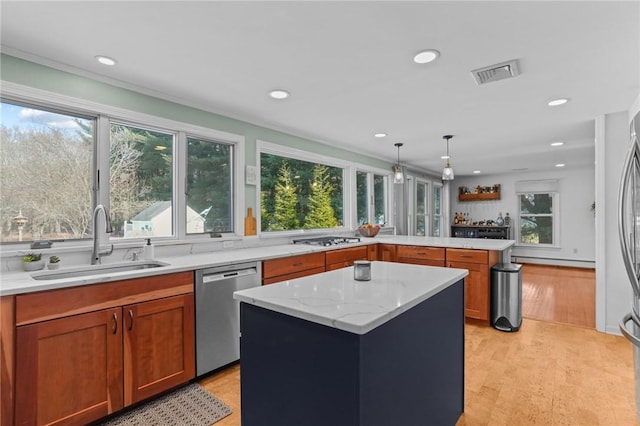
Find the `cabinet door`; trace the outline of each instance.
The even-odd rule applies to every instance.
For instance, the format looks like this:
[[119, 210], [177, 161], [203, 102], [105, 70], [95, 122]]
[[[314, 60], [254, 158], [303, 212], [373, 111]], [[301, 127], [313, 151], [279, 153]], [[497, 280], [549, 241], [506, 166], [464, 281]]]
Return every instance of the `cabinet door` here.
[[127, 306], [123, 307], [124, 323], [125, 403], [127, 405], [143, 400], [163, 391], [187, 382], [195, 376], [194, 302], [192, 293]]
[[383, 261], [396, 262], [396, 245], [392, 244], [378, 244], [378, 260]]
[[448, 262], [448, 266], [453, 268], [466, 269], [469, 271], [469, 275], [465, 278], [465, 316], [471, 318], [482, 320], [489, 320], [489, 269], [487, 265], [475, 263]]
[[65, 424], [86, 424], [123, 408], [122, 317], [120, 307], [17, 327], [16, 344], [16, 397], [16, 425], [40, 425], [61, 422]]

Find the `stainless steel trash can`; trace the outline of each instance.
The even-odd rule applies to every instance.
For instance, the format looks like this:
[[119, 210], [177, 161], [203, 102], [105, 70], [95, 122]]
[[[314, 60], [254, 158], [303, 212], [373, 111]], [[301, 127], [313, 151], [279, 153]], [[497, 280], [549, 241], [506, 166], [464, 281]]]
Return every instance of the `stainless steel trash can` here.
[[510, 263], [504, 264], [496, 264], [491, 269], [491, 311], [490, 322], [493, 327], [502, 331], [518, 331], [522, 322], [522, 265]]

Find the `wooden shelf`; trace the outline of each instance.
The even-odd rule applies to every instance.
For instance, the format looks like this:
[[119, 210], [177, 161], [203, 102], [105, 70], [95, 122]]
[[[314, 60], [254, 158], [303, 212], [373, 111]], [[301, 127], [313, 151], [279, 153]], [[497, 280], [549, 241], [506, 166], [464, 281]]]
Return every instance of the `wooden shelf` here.
[[500, 185], [495, 185], [493, 186], [484, 186], [486, 187], [478, 186], [472, 189], [474, 192], [469, 193], [467, 187], [459, 187], [458, 192], [458, 201], [477, 201], [496, 200], [500, 200]]

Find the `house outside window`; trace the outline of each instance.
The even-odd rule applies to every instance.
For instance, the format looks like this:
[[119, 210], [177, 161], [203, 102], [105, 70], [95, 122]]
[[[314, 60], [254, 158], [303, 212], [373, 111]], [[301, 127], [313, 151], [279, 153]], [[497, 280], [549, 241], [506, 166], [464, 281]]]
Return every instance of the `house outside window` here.
[[524, 193], [519, 195], [519, 219], [518, 223], [519, 239], [519, 244], [527, 245], [548, 246], [555, 246], [557, 241], [554, 222], [556, 222], [554, 211], [556, 202], [557, 194], [551, 193]]
[[40, 240], [75, 240], [90, 237], [92, 214], [93, 159], [96, 136], [96, 118], [44, 107], [3, 100], [1, 107], [0, 180], [0, 243]]

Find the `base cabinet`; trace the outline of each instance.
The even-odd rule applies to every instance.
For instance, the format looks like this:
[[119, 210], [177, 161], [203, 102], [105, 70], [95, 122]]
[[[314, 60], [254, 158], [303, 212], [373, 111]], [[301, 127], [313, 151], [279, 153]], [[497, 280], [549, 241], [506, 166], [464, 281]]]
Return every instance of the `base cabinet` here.
[[416, 264], [432, 266], [445, 267], [445, 248], [439, 247], [415, 246], [409, 246], [399, 245], [396, 250], [397, 262], [402, 263]]
[[326, 254], [326, 271], [344, 268], [353, 266], [355, 260], [367, 260], [368, 256], [368, 252], [367, 247], [361, 245], [360, 247], [341, 249], [329, 251]]
[[263, 261], [262, 270], [262, 284], [265, 285], [288, 280], [314, 274], [325, 272], [325, 252], [307, 254]]
[[[195, 359], [193, 273], [180, 273], [159, 277], [152, 277], [17, 296], [16, 358], [15, 425], [74, 424], [87, 424], [195, 378]], [[93, 308], [106, 305], [105, 310]], [[127, 301], [136, 303], [121, 304]]]

